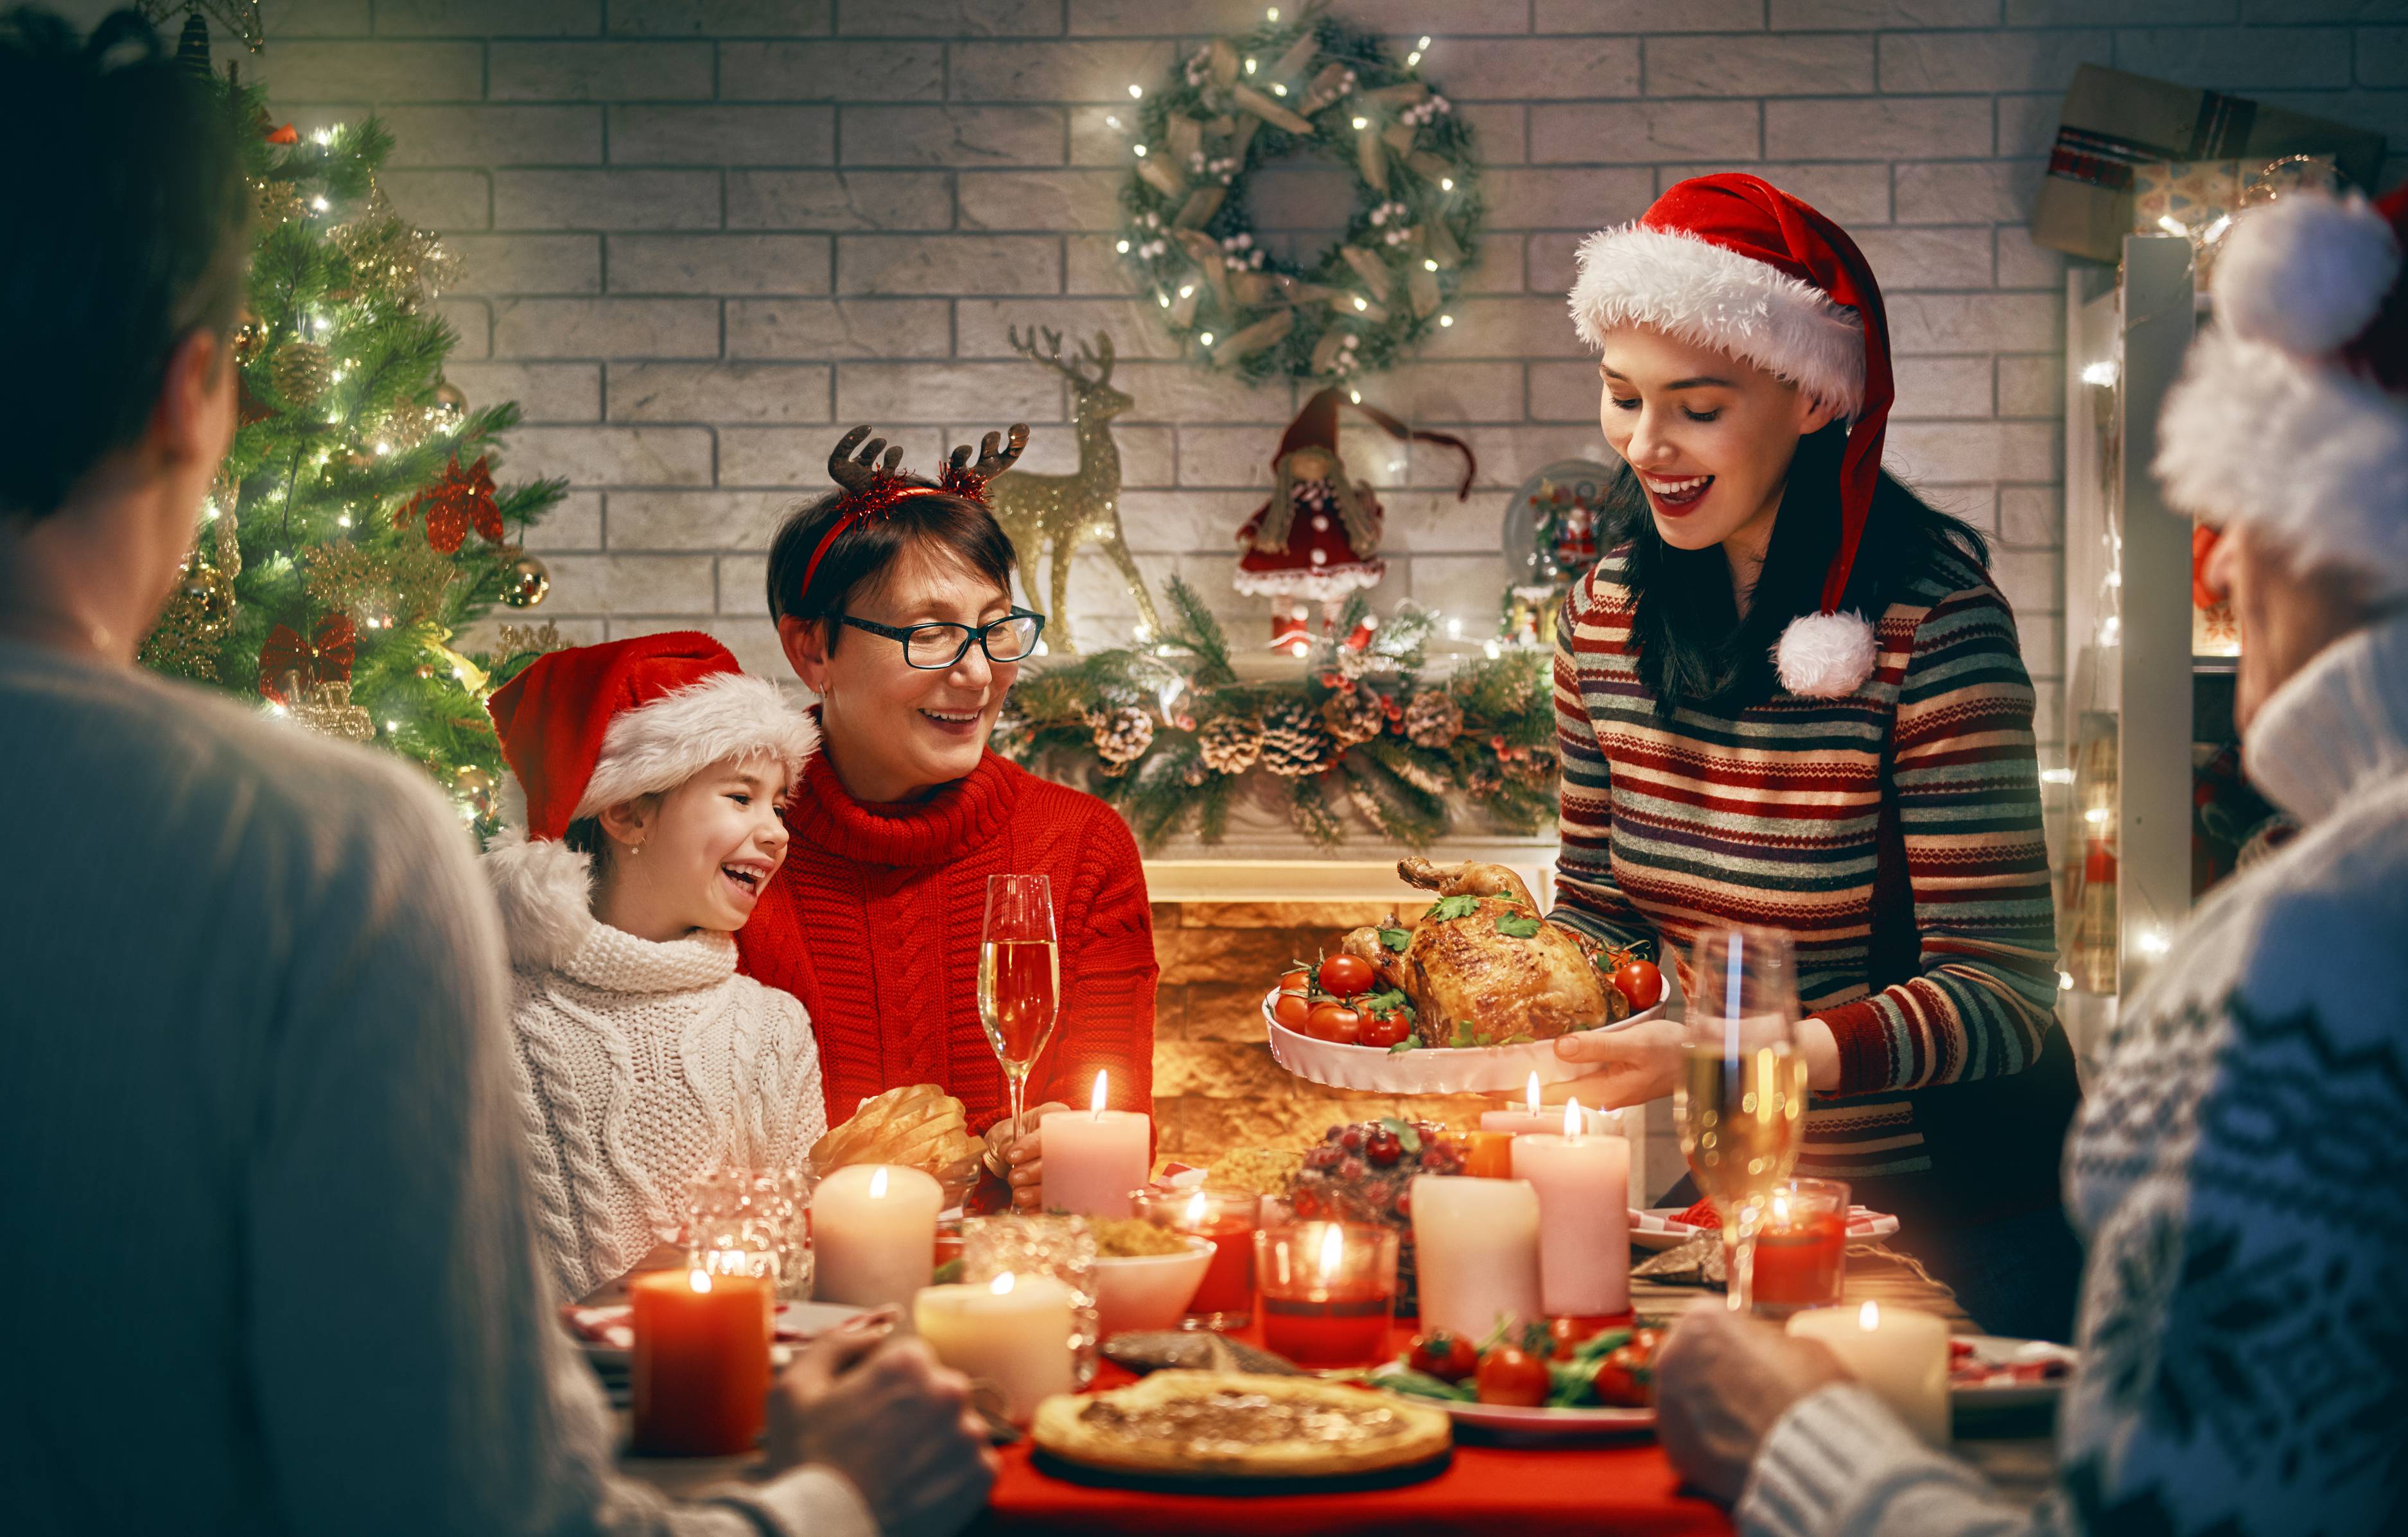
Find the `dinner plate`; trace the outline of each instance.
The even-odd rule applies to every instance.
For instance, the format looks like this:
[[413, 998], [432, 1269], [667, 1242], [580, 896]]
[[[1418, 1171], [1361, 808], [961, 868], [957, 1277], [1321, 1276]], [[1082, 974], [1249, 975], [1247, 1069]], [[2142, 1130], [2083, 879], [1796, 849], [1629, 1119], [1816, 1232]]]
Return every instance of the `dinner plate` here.
[[[1684, 1208], [1667, 1207], [1630, 1212], [1630, 1242], [1633, 1247], [1653, 1250], [1670, 1249], [1695, 1237], [1718, 1231], [1677, 1220]], [[1862, 1207], [1851, 1207], [1846, 1237], [1850, 1243], [1868, 1242], [1896, 1234], [1901, 1227], [1896, 1216], [1873, 1212]]]
[[[564, 1310], [564, 1323], [575, 1342], [596, 1370], [623, 1372], [629, 1369], [632, 1352], [632, 1309], [625, 1304], [604, 1307], [581, 1307]], [[867, 1311], [858, 1306], [813, 1302], [790, 1302], [779, 1304], [774, 1326], [773, 1362], [782, 1366], [795, 1348]]]
[[1524, 1441], [1563, 1441], [1652, 1432], [1657, 1419], [1654, 1407], [1536, 1408], [1511, 1405], [1470, 1403], [1415, 1398], [1414, 1402], [1434, 1404], [1446, 1410], [1457, 1426], [1476, 1428], [1501, 1437]]
[[1953, 1370], [1950, 1389], [1952, 1407], [1958, 1410], [2011, 1410], [2054, 1404], [2061, 1396], [2080, 1358], [2077, 1351], [2051, 1342], [1985, 1335], [1957, 1335], [1956, 1342], [1972, 1346], [1975, 1359], [1992, 1368], [2004, 1369], [2022, 1363], [2063, 1361], [2068, 1373], [2052, 1378], [2018, 1380], [2001, 1373], [1991, 1380], [1959, 1382]]
[[[1487, 1047], [1426, 1047], [1404, 1051], [1324, 1041], [1287, 1029], [1272, 1014], [1281, 990], [1274, 987], [1264, 997], [1262, 1011], [1272, 1057], [1292, 1074], [1328, 1087], [1398, 1094], [1424, 1094], [1512, 1091], [1524, 1089], [1534, 1072], [1541, 1084], [1566, 1081], [1594, 1071], [1593, 1064], [1565, 1060], [1555, 1053], [1554, 1039]], [[1612, 1032], [1663, 1015], [1665, 1003], [1656, 1005], [1581, 1035]]]

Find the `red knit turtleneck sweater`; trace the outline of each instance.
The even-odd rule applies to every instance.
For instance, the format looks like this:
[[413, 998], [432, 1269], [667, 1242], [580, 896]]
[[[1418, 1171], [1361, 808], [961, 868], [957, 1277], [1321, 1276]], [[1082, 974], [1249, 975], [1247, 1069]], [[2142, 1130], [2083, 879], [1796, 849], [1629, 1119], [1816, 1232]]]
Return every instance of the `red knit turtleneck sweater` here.
[[1035, 873], [1049, 875], [1057, 922], [1062, 1007], [1054, 1035], [1029, 1079], [1029, 1105], [1050, 1099], [1085, 1105], [1096, 1070], [1107, 1069], [1112, 1106], [1150, 1111], [1156, 967], [1140, 857], [1125, 821], [1100, 799], [1035, 776], [989, 751], [971, 774], [923, 803], [880, 804], [859, 803], [843, 789], [824, 753], [812, 756], [784, 816], [793, 838], [787, 859], [738, 935], [742, 971], [802, 1000], [817, 1035], [829, 1125], [851, 1117], [861, 1100], [898, 1086], [934, 1082], [964, 1102], [974, 1132], [1009, 1114], [1006, 1084], [978, 1018], [976, 983], [987, 875]]

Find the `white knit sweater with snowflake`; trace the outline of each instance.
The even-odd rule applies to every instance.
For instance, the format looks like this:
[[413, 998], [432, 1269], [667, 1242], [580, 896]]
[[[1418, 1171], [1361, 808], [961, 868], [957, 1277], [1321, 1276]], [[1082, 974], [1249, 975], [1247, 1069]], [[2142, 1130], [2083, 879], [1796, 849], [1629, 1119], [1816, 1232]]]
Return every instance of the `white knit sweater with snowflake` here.
[[574, 1299], [626, 1273], [658, 1242], [679, 1235], [682, 1189], [696, 1174], [730, 1162], [761, 1169], [794, 1165], [825, 1130], [817, 1048], [801, 1003], [738, 973], [733, 935], [704, 931], [666, 943], [649, 942], [595, 920], [590, 910], [590, 861], [561, 844], [508, 842], [484, 859], [503, 911], [512, 961], [512, 1015], [518, 1094], [528, 1138], [537, 1221], [565, 1295]]

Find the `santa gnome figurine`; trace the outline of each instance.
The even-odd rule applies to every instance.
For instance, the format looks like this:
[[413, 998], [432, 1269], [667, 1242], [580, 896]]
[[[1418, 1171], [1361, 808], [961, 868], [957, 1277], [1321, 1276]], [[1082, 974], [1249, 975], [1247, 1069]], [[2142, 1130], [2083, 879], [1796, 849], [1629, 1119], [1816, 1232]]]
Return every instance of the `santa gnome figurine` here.
[[[1469, 446], [1454, 435], [1412, 429], [1388, 413], [1349, 399], [1345, 391], [1331, 387], [1314, 393], [1287, 429], [1273, 461], [1274, 485], [1270, 498], [1237, 533], [1240, 555], [1233, 584], [1240, 592], [1271, 597], [1278, 603], [1270, 645], [1300, 651], [1307, 643], [1306, 601], [1320, 601], [1325, 633], [1332, 629], [1348, 593], [1376, 585], [1385, 576], [1386, 564], [1379, 556], [1384, 512], [1369, 486], [1351, 477], [1338, 450], [1338, 417], [1340, 405], [1349, 405], [1399, 441], [1424, 440], [1452, 448], [1464, 458], [1457, 500], [1466, 499], [1477, 464]], [[1344, 641], [1357, 650], [1369, 641], [1370, 619]]]
[[1572, 317], [1584, 339], [1598, 349], [1616, 327], [1640, 325], [1764, 368], [1837, 412], [1849, 427], [1841, 467], [1841, 538], [1826, 574], [1818, 611], [1799, 616], [1784, 630], [1774, 654], [1780, 681], [1791, 693], [1820, 698], [1845, 697], [1870, 677], [1878, 653], [1873, 625], [1864, 615], [1843, 609], [1850, 576], [1871, 508], [1893, 393], [1889, 342], [1882, 296], [1867, 261], [1844, 231], [1812, 207], [1756, 177], [1730, 172], [1691, 178], [1670, 187], [1636, 222], [1593, 235], [1580, 247], [1578, 278], [1569, 296]]

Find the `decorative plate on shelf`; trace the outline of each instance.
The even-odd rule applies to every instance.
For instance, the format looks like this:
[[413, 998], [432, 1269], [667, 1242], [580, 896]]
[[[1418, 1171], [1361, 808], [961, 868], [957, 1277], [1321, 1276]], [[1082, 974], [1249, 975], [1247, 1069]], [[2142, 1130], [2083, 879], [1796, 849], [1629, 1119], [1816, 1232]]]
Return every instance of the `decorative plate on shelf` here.
[[[1283, 1027], [1272, 1013], [1281, 992], [1275, 986], [1264, 998], [1262, 1009], [1272, 1057], [1296, 1075], [1328, 1087], [1398, 1094], [1508, 1092], [1523, 1089], [1534, 1072], [1542, 1085], [1577, 1078], [1592, 1069], [1556, 1056], [1553, 1038], [1500, 1046], [1460, 1047], [1420, 1047], [1402, 1051], [1321, 1040]], [[1663, 1015], [1662, 1002], [1620, 1020], [1579, 1035], [1616, 1031]]]
[[2050, 1404], [2058, 1400], [2080, 1359], [2079, 1353], [2067, 1346], [2045, 1341], [1982, 1335], [1958, 1335], [1951, 1340], [1950, 1396], [1953, 1409], [1981, 1411], [2023, 1409]]

